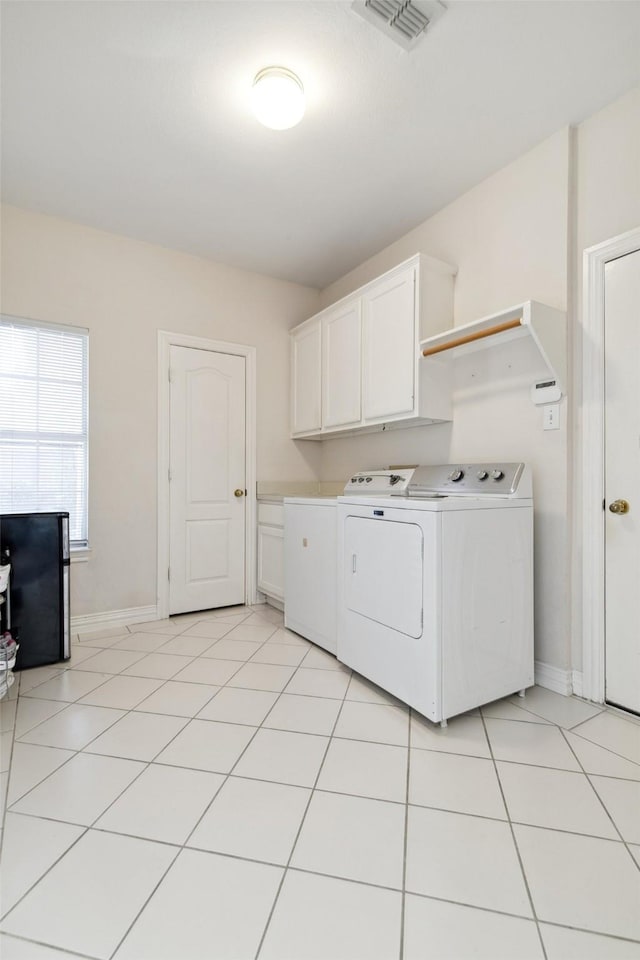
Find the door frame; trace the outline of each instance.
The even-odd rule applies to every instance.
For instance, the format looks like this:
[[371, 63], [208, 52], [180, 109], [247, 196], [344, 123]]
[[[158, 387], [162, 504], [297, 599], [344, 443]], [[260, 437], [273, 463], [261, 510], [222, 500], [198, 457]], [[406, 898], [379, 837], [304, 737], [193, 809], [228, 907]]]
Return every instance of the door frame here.
[[604, 443], [605, 405], [605, 267], [607, 263], [640, 249], [640, 227], [586, 249], [583, 254], [582, 381], [582, 456], [581, 463], [582, 493], [581, 539], [582, 543], [582, 644], [583, 666], [581, 696], [602, 704], [605, 698], [605, 529], [604, 521], [605, 477], [605, 447]]
[[157, 468], [157, 619], [166, 619], [170, 614], [170, 606], [168, 573], [170, 556], [169, 429], [170, 421], [170, 393], [169, 374], [171, 346], [179, 346], [238, 356], [245, 358], [245, 402], [246, 416], [245, 439], [245, 483], [246, 487], [245, 540], [245, 603], [257, 603], [256, 568], [256, 398], [256, 347], [250, 346], [158, 330], [158, 443]]

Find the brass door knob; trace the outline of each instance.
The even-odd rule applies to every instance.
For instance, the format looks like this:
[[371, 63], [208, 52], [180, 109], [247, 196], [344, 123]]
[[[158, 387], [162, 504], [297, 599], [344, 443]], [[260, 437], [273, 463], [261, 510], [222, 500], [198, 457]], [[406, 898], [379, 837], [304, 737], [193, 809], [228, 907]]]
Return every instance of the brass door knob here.
[[244, 490], [237, 488], [234, 492], [234, 496], [238, 498], [243, 496], [244, 494]]
[[609, 509], [612, 513], [620, 515], [625, 514], [629, 512], [630, 508], [629, 502], [623, 499], [618, 499], [609, 504]]

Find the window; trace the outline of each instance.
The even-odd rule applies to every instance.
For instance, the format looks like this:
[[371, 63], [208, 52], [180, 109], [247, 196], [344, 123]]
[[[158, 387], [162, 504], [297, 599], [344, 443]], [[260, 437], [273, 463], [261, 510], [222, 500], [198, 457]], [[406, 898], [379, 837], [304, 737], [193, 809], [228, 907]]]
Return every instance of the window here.
[[0, 514], [9, 512], [68, 511], [70, 516], [70, 537], [73, 547], [86, 546], [88, 534], [87, 509], [88, 415], [87, 380], [88, 331], [80, 329], [38, 324], [3, 316], [0, 320]]

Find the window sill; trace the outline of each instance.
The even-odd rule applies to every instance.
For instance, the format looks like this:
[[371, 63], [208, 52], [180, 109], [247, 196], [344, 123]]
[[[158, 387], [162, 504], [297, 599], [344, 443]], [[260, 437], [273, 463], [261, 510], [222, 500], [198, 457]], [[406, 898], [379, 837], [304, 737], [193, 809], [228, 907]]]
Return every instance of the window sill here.
[[77, 548], [71, 548], [70, 553], [70, 563], [86, 562], [91, 558], [91, 549], [87, 547], [79, 547]]

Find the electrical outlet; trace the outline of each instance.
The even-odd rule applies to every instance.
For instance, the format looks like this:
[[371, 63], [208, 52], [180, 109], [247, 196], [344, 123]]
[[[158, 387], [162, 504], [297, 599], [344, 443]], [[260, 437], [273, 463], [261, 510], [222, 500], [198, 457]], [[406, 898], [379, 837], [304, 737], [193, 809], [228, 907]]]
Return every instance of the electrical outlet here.
[[555, 430], [560, 428], [560, 406], [556, 402], [555, 404], [548, 404], [543, 407], [543, 430]]

